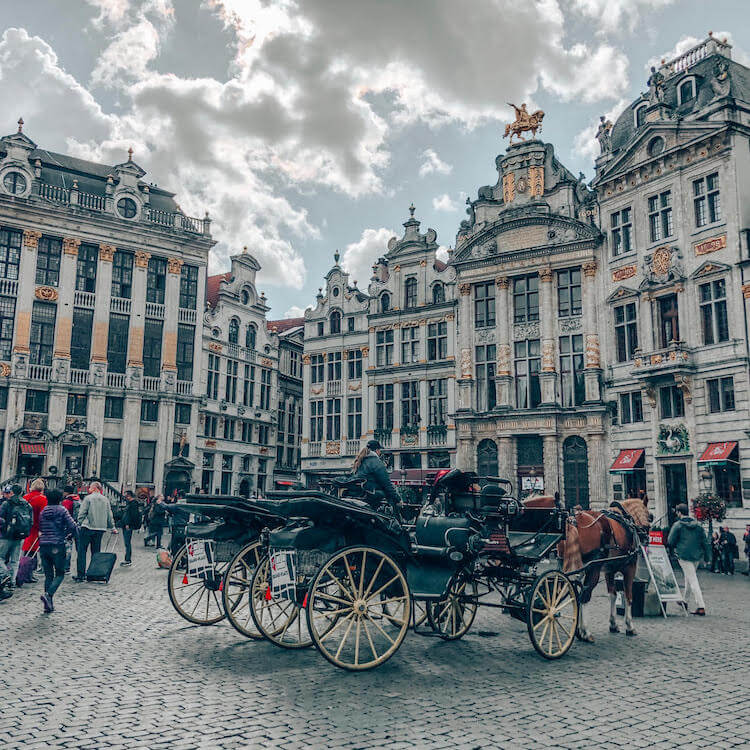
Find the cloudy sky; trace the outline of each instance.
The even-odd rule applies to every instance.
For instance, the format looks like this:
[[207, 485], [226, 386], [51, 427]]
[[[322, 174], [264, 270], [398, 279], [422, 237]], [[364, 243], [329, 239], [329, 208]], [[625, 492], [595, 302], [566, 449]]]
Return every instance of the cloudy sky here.
[[507, 146], [500, 135], [511, 113], [506, 101], [546, 110], [542, 137], [555, 144], [558, 155], [571, 170], [592, 176], [594, 123], [603, 112], [613, 116], [645, 87], [648, 62], [686, 48], [712, 30], [735, 43], [735, 58], [748, 62], [750, 42], [746, 0], [471, 0], [164, 0], [27, 0], [3, 4], [4, 29], [0, 41], [0, 95], [5, 103], [0, 132], [13, 132], [19, 114], [26, 120], [25, 132], [42, 147], [109, 163], [124, 161], [129, 146], [152, 182], [176, 191], [182, 208], [192, 216], [210, 212], [217, 241], [210, 270], [226, 270], [229, 256], [247, 245], [263, 267], [258, 285], [267, 293], [274, 318], [292, 314], [310, 303], [338, 248], [361, 288], [366, 286], [371, 265], [406, 218], [412, 200], [424, 227], [434, 227], [443, 246], [452, 246], [467, 196], [497, 179], [493, 159]]

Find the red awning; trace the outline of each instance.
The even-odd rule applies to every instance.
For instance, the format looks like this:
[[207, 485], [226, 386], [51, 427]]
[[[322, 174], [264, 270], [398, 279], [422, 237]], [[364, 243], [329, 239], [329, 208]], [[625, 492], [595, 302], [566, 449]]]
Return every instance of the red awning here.
[[46, 455], [46, 449], [44, 444], [32, 443], [20, 443], [20, 450], [21, 454], [26, 455]]
[[610, 472], [619, 472], [617, 473], [632, 471], [636, 470], [638, 464], [644, 453], [644, 449], [630, 449], [620, 451], [619, 455], [610, 468]]
[[698, 460], [699, 463], [723, 463], [727, 461], [730, 455], [737, 446], [737, 441], [731, 442], [712, 443], [708, 445]]

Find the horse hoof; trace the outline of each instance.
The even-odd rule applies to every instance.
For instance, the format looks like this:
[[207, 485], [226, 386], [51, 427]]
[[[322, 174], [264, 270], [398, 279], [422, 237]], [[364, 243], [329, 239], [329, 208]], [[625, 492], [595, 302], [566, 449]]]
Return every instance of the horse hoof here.
[[618, 633], [620, 632], [619, 627], [615, 625], [613, 627], [612, 624], [609, 628], [609, 632], [612, 633]]
[[584, 634], [580, 633], [578, 635], [578, 639], [583, 642], [590, 643], [594, 643], [594, 639], [593, 636], [587, 633]]
[[626, 630], [626, 636], [636, 636], [636, 634], [637, 634], [635, 630]]

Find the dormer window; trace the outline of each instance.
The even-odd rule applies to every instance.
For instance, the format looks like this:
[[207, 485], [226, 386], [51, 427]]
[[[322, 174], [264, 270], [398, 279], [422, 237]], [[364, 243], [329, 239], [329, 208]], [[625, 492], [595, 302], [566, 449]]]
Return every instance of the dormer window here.
[[246, 340], [245, 345], [247, 349], [251, 350], [255, 350], [256, 346], [257, 334], [257, 330], [255, 325], [251, 324], [247, 326], [246, 333]]
[[678, 89], [678, 100], [680, 106], [696, 98], [695, 80], [694, 78], [690, 78], [681, 83]]
[[232, 318], [229, 323], [228, 336], [229, 343], [234, 344], [238, 344], [239, 338], [239, 322], [236, 318]]
[[642, 127], [645, 123], [645, 117], [647, 106], [648, 105], [644, 103], [636, 108], [634, 113], [635, 123], [636, 128]]
[[390, 311], [390, 295], [387, 293], [383, 293], [380, 298], [380, 312], [383, 313]]
[[248, 304], [250, 299], [249, 292], [245, 289], [244, 288], [241, 292], [240, 296], [241, 302], [244, 306]]
[[417, 279], [412, 277], [405, 280], [405, 289], [404, 308], [413, 308], [417, 306]]
[[337, 311], [333, 311], [330, 316], [330, 334], [337, 334], [341, 332], [341, 314]]
[[432, 298], [433, 304], [440, 304], [445, 302], [445, 289], [442, 283], [437, 283], [433, 286], [432, 293]]
[[6, 173], [3, 179], [3, 185], [6, 191], [7, 192], [12, 195], [21, 195], [26, 192], [27, 186], [27, 181], [25, 176], [20, 172], [12, 171], [7, 173]]
[[131, 219], [135, 217], [137, 212], [137, 206], [134, 200], [126, 197], [118, 199], [117, 206], [118, 213], [124, 218]]

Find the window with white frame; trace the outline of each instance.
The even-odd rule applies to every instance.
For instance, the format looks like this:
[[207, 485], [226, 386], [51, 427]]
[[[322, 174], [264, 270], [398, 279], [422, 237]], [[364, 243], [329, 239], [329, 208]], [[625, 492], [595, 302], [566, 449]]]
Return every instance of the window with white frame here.
[[446, 424], [447, 406], [447, 378], [428, 380], [428, 395], [429, 425], [434, 426], [441, 426]]
[[348, 372], [348, 380], [359, 380], [362, 376], [362, 359], [363, 357], [361, 349], [348, 350], [347, 356]]
[[585, 399], [584, 370], [583, 338], [581, 334], [559, 337], [560, 361], [560, 374], [561, 396], [562, 405], [567, 407], [580, 405], [584, 403]]
[[409, 381], [401, 384], [401, 428], [417, 428], [420, 422], [420, 404], [419, 381]]
[[428, 361], [437, 361], [446, 359], [448, 355], [447, 322], [443, 322], [428, 323], [428, 337], [427, 341], [428, 349]]
[[650, 239], [651, 242], [657, 242], [673, 235], [673, 218], [671, 196], [671, 190], [667, 190], [648, 198], [648, 212]]
[[726, 297], [726, 280], [718, 279], [711, 282], [699, 285], [699, 300], [703, 343], [707, 345], [727, 341], [729, 339]]
[[638, 336], [636, 310], [636, 304], [634, 302], [614, 307], [616, 356], [618, 362], [626, 362], [632, 360], [636, 349], [638, 348]]
[[340, 351], [327, 353], [327, 373], [329, 381], [336, 381], [341, 380], [342, 372], [342, 352]]
[[496, 404], [496, 388], [495, 384], [496, 364], [496, 345], [489, 345], [475, 346], [475, 360], [477, 389], [476, 398], [478, 411], [486, 411], [494, 408]]
[[679, 85], [678, 92], [679, 105], [684, 104], [694, 99], [696, 95], [695, 90], [695, 81], [693, 78], [686, 80]]
[[214, 400], [218, 398], [218, 386], [220, 374], [220, 357], [216, 354], [208, 353], [207, 376], [207, 396]]
[[693, 181], [694, 208], [695, 222], [697, 228], [721, 221], [721, 206], [718, 173], [714, 173]]
[[362, 397], [350, 397], [347, 401], [347, 437], [350, 439], [357, 439], [361, 437], [362, 433]]
[[310, 402], [310, 442], [319, 442], [323, 440], [324, 428], [324, 400], [314, 400]]
[[661, 416], [663, 419], [680, 417], [684, 417], [684, 399], [682, 390], [674, 384], [669, 386], [664, 386], [659, 389], [660, 398]]
[[326, 440], [339, 440], [341, 436], [341, 398], [331, 398], [326, 400]]
[[394, 412], [393, 407], [394, 387], [392, 383], [376, 385], [376, 428], [380, 430], [392, 430]]
[[709, 379], [706, 381], [708, 394], [708, 410], [712, 413], [731, 411], [735, 410], [735, 395], [732, 375], [727, 377]]
[[626, 207], [610, 214], [611, 239], [612, 243], [612, 256], [615, 257], [630, 252], [632, 249], [632, 211], [631, 207]]
[[620, 424], [627, 424], [643, 422], [643, 416], [642, 395], [640, 391], [632, 391], [634, 392], [620, 393], [619, 400]]
[[581, 268], [572, 268], [558, 271], [557, 276], [558, 308], [558, 313], [559, 317], [567, 317], [580, 315], [582, 311], [581, 280]]
[[311, 372], [311, 380], [312, 384], [324, 382], [325, 376], [325, 362], [322, 354], [314, 354], [310, 356]]
[[416, 363], [420, 360], [420, 330], [419, 326], [410, 326], [401, 328], [401, 364]]
[[393, 329], [376, 331], [376, 366], [387, 366], [393, 364], [394, 336]]

